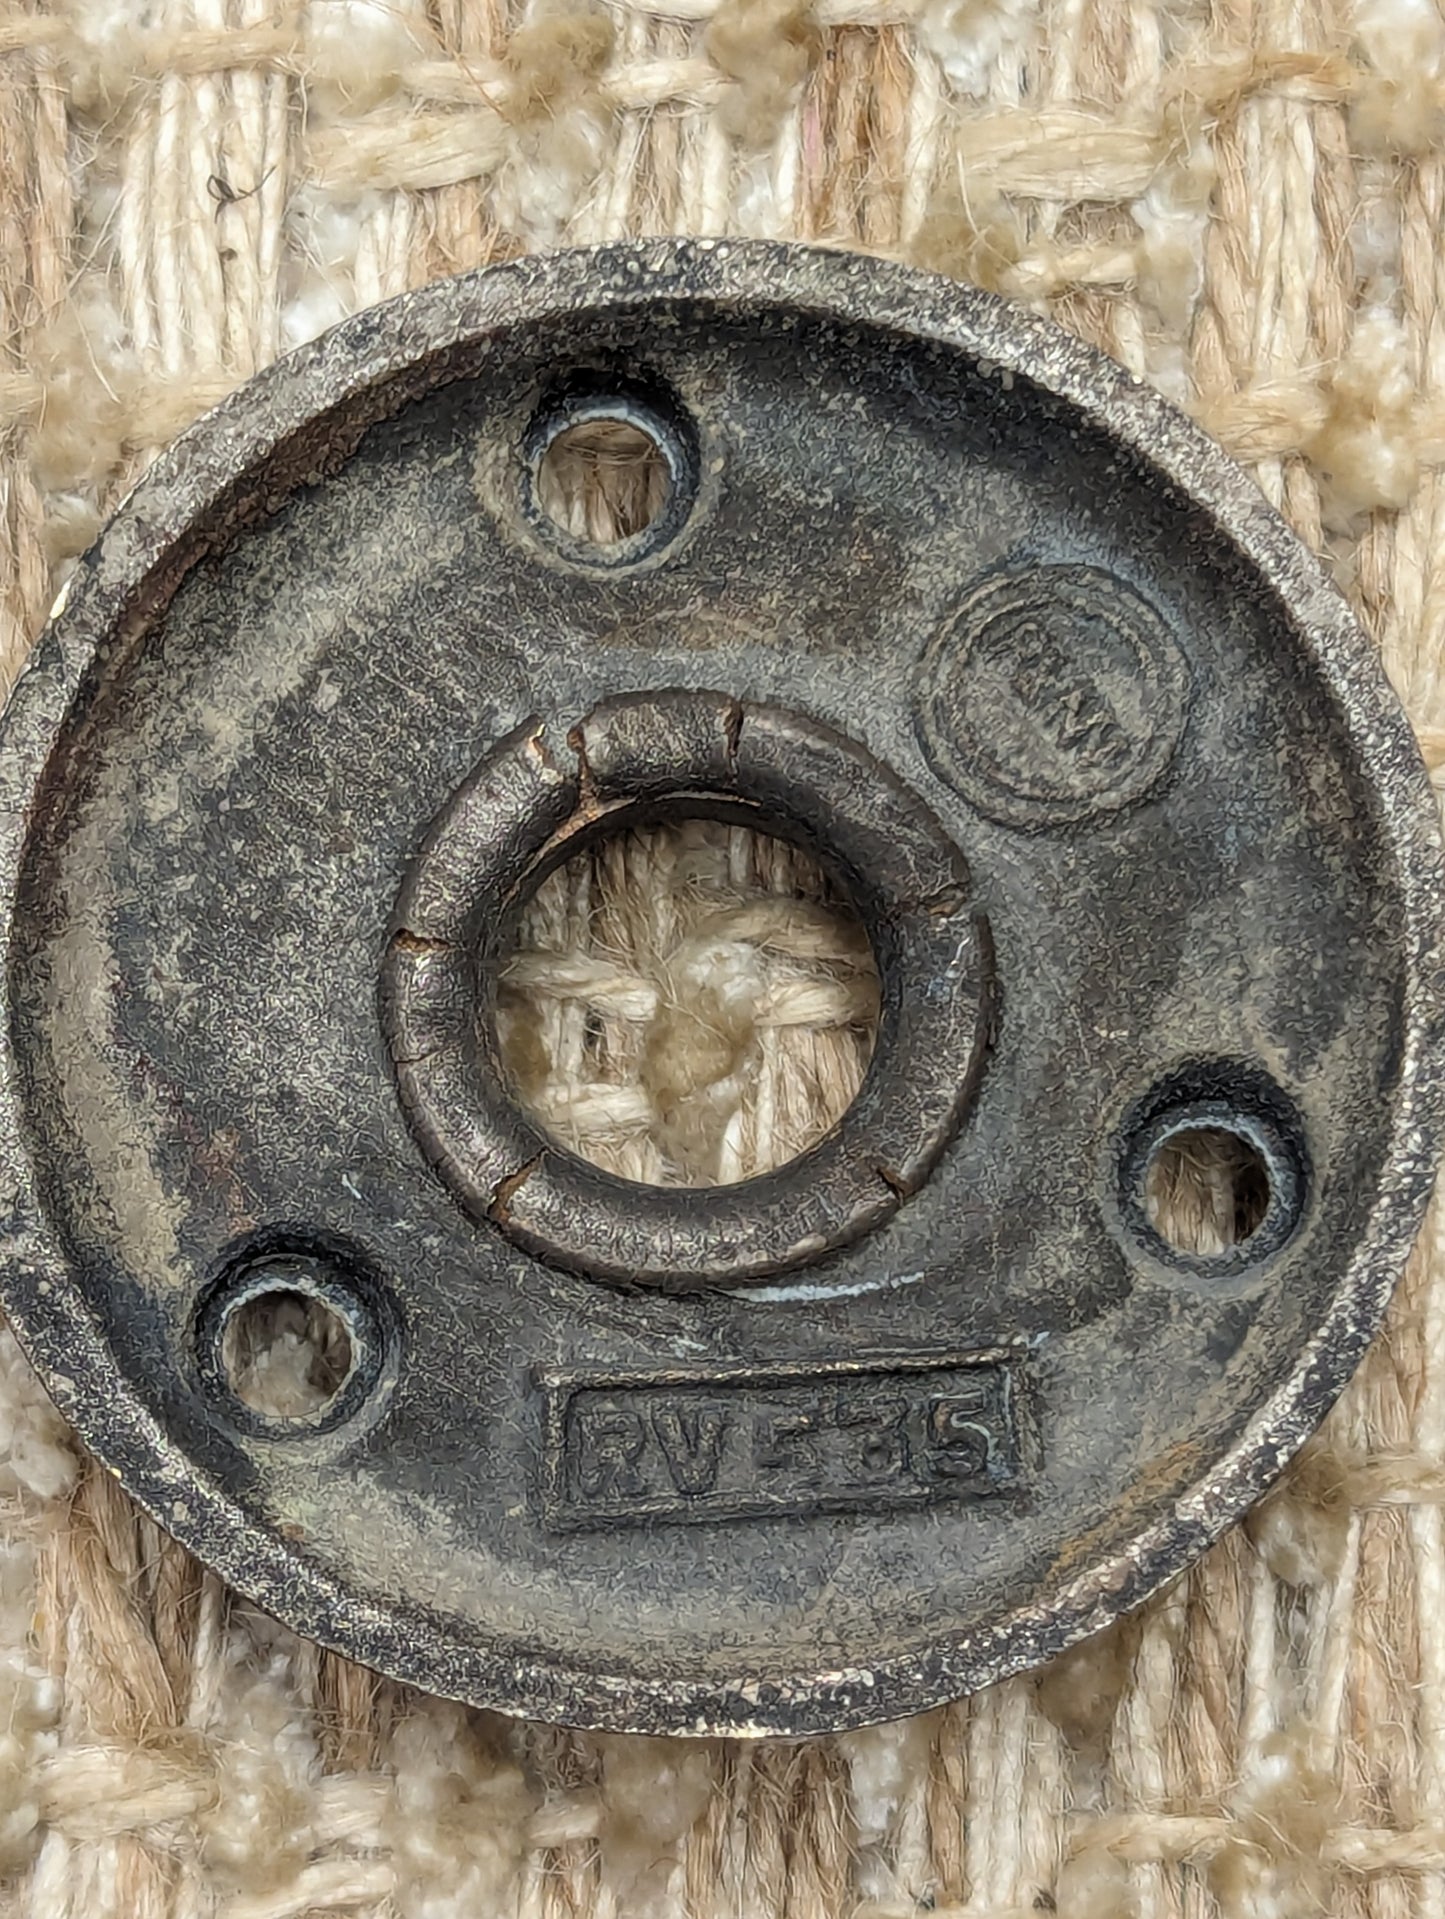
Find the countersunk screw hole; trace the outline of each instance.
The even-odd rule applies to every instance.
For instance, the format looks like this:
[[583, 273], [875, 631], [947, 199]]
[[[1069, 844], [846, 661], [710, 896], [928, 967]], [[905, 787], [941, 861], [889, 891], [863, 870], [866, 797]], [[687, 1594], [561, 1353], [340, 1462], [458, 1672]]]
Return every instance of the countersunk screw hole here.
[[1151, 1260], [1206, 1286], [1237, 1280], [1247, 1284], [1292, 1240], [1306, 1213], [1312, 1168], [1304, 1123], [1292, 1098], [1260, 1063], [1246, 1059], [1217, 1058], [1186, 1061], [1164, 1076], [1125, 1116], [1117, 1147], [1119, 1221], [1131, 1242]]
[[1147, 1221], [1172, 1250], [1191, 1256], [1215, 1257], [1251, 1239], [1267, 1218], [1271, 1200], [1271, 1179], [1265, 1156], [1250, 1140], [1223, 1126], [1192, 1126], [1169, 1134], [1156, 1145], [1145, 1172], [1144, 1207]]
[[323, 1244], [307, 1234], [296, 1239], [274, 1228], [232, 1249], [200, 1304], [194, 1331], [199, 1381], [224, 1419], [234, 1426], [267, 1438], [305, 1438], [376, 1416], [396, 1375], [403, 1329], [399, 1304], [385, 1278], [374, 1270], [359, 1249]]
[[352, 1333], [341, 1313], [323, 1299], [293, 1286], [278, 1284], [273, 1287], [262, 1285], [236, 1304], [226, 1317], [220, 1344], [221, 1367], [229, 1388], [250, 1410], [276, 1421], [311, 1420], [329, 1409], [354, 1370], [355, 1354]]
[[673, 486], [669, 463], [656, 437], [631, 419], [600, 413], [563, 426], [549, 441], [537, 467], [537, 501], [560, 531], [598, 546], [616, 546], [650, 529], [665, 512]]

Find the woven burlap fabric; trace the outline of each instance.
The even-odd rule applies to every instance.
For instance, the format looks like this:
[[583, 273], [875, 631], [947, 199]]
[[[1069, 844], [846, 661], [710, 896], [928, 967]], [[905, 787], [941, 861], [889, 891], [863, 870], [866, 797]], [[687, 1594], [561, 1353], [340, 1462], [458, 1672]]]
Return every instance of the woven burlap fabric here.
[[[1214, 7], [1130, 0], [652, 0], [507, 10], [500, 0], [86, 0], [53, 9], [2, 0], [0, 56], [0, 659], [14, 673], [68, 563], [152, 452], [255, 367], [367, 301], [515, 252], [636, 232], [727, 230], [857, 245], [955, 273], [1046, 310], [1182, 402], [1234, 453], [1337, 572], [1435, 756], [1445, 740], [1445, 493], [1445, 29], [1433, 0], [1218, 0]], [[1362, 1377], [1280, 1495], [1143, 1615], [1053, 1668], [921, 1721], [831, 1741], [755, 1748], [592, 1738], [519, 1727], [405, 1693], [293, 1639], [232, 1599], [79, 1458], [12, 1345], [0, 1351], [0, 1903], [19, 1919], [477, 1919], [515, 1915], [1010, 1915], [1445, 1918], [1445, 1249], [1428, 1236]], [[783, 1154], [808, 1113], [782, 1112], [780, 1088], [831, 1099], [860, 1063], [867, 983], [826, 928], [766, 954], [726, 917], [800, 889], [785, 855], [709, 838], [634, 844], [541, 902], [514, 990], [533, 1011], [538, 1102], [647, 1177], [678, 1158], [678, 1085], [648, 1074], [650, 1024], [680, 978], [730, 1006], [714, 961], [750, 979], [735, 1045], [682, 1091], [733, 1084], [721, 1129], [736, 1168]], [[637, 1069], [601, 1091], [578, 1037], [608, 1023], [634, 1034]], [[598, 948], [593, 892], [601, 884], [627, 935]], [[706, 933], [668, 902], [712, 891]]]

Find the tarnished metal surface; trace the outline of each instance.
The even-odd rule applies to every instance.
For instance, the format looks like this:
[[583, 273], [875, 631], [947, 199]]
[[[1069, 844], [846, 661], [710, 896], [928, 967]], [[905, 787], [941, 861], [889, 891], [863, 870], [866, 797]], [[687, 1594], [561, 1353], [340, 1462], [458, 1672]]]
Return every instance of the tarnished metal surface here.
[[[1042, 1658], [1141, 1599], [1241, 1512], [1325, 1411], [1376, 1325], [1434, 1172], [1439, 1119], [1439, 886], [1432, 806], [1408, 729], [1340, 600], [1248, 483], [1157, 397], [1046, 325], [960, 288], [859, 259], [719, 241], [555, 257], [437, 286], [361, 316], [252, 383], [159, 461], [84, 562], [5, 719], [3, 837], [7, 1013], [0, 1125], [7, 1303], [64, 1412], [166, 1527], [292, 1626], [428, 1688], [559, 1721], [648, 1729], [810, 1732], [916, 1710]], [[589, 835], [679, 808], [763, 825], [806, 843], [847, 887], [875, 944], [884, 1012], [872, 1069], [844, 1122], [807, 1156], [753, 1183], [707, 1192], [628, 1187], [551, 1145], [510, 1095], [491, 1020], [498, 958], [531, 887]], [[644, 425], [664, 455], [664, 505], [650, 527], [608, 548], [552, 524], [536, 476], [554, 434], [593, 413]], [[1174, 1251], [1145, 1214], [1146, 1166], [1159, 1142], [1208, 1124], [1254, 1152], [1268, 1190], [1253, 1235], [1218, 1254]], [[329, 1304], [351, 1346], [329, 1403], [291, 1421], [237, 1397], [236, 1341], [249, 1298], [276, 1289]]]

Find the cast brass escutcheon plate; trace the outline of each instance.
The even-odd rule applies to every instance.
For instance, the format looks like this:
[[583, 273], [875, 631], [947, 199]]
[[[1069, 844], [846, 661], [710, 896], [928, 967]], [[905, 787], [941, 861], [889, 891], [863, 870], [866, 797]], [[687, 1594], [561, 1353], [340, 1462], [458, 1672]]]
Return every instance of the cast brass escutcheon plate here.
[[[1375, 1328], [1421, 1215], [1440, 1142], [1440, 882], [1433, 803], [1406, 723], [1342, 601], [1247, 480], [1153, 392], [1043, 322], [955, 285], [855, 257], [732, 242], [666, 243], [516, 263], [369, 310], [250, 383], [158, 460], [84, 561], [12, 700], [4, 726], [5, 1045], [0, 1113], [5, 1302], [64, 1414], [156, 1518], [258, 1603], [304, 1633], [422, 1687], [550, 1721], [647, 1730], [806, 1734], [916, 1711], [1040, 1660], [1119, 1615], [1184, 1566], [1266, 1487], [1336, 1396]], [[589, 835], [688, 810], [761, 825], [806, 843], [849, 889], [874, 941], [884, 1005], [873, 1067], [845, 1120], [806, 1156], [760, 1179], [705, 1193], [628, 1186], [560, 1150], [519, 1110], [499, 1061], [492, 1014], [498, 959], [530, 890]], [[248, 1300], [281, 1288], [327, 1303], [348, 1331], [351, 1361], [329, 1402], [290, 1422], [243, 1403], [227, 1370], [227, 1335]], [[657, 517], [618, 545], [593, 545], [550, 520], [537, 477], [555, 435], [597, 417], [643, 429], [664, 462]], [[1151, 1154], [1183, 1129], [1212, 1125], [1249, 1148], [1267, 1189], [1247, 1237], [1213, 1255], [1167, 1244], [1142, 1200]]]

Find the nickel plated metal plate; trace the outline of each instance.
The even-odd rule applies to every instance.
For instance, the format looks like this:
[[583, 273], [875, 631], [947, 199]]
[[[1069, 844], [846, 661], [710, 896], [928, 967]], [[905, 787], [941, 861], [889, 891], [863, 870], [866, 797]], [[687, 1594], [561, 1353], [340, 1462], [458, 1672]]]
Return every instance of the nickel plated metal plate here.
[[[357, 317], [248, 384], [155, 463], [81, 564], [9, 706], [3, 735], [4, 1045], [0, 1111], [5, 1303], [62, 1410], [138, 1500], [204, 1560], [290, 1626], [422, 1687], [550, 1721], [655, 1731], [807, 1734], [919, 1710], [1043, 1659], [1132, 1606], [1190, 1561], [1267, 1486], [1333, 1400], [1372, 1335], [1420, 1219], [1439, 1144], [1439, 872], [1432, 800], [1406, 723], [1341, 599], [1249, 482], [1155, 393], [1044, 322], [958, 286], [856, 257], [733, 242], [671, 242], [524, 262], [432, 287]], [[881, 1032], [864, 1088], [838, 1128], [801, 1159], [753, 1182], [700, 1193], [627, 1186], [553, 1145], [512, 1098], [491, 1020], [498, 963], [529, 891], [590, 836], [678, 811], [754, 823], [807, 845], [850, 892], [870, 932], [882, 982]], [[292, 1423], [248, 1408], [227, 1381], [226, 1328], [249, 1297], [286, 1285], [341, 1314], [353, 1363], [330, 1404]], [[641, 426], [664, 456], [666, 502], [651, 527], [595, 547], [549, 521], [536, 476], [556, 433], [596, 416]], [[1143, 1181], [1158, 1143], [1201, 1124], [1232, 1130], [1261, 1157], [1270, 1200], [1252, 1235], [1216, 1256], [1175, 1252], [1148, 1220]]]

